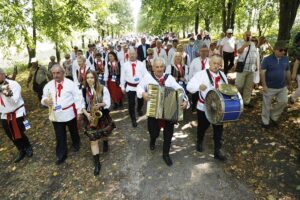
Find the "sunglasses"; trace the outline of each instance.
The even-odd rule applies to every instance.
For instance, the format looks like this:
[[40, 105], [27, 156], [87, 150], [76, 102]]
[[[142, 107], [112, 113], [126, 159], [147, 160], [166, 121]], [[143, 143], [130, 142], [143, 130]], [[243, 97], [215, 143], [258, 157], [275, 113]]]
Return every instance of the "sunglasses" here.
[[287, 49], [280, 49], [277, 51], [284, 52], [282, 51], [287, 52]]

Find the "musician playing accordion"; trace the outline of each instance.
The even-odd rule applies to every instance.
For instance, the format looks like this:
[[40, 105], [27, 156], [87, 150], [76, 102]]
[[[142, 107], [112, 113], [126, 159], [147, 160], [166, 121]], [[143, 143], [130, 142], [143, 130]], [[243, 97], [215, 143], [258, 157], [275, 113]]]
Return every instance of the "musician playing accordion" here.
[[[148, 73], [143, 77], [141, 81], [137, 87], [137, 94], [138, 98], [143, 97], [146, 102], [149, 98], [148, 93], [148, 85], [151, 84], [163, 86], [172, 88], [176, 90], [184, 90], [176, 81], [173, 76], [168, 74], [164, 74], [165, 68], [165, 61], [159, 57], [154, 59], [152, 67], [154, 73]], [[173, 135], [174, 129], [174, 124], [175, 122], [167, 120], [161, 119], [157, 119], [152, 117], [148, 117], [148, 129], [150, 136], [150, 150], [155, 150], [155, 142], [159, 134], [161, 128], [163, 128], [164, 139], [163, 146], [163, 159], [168, 166], [172, 166], [172, 161], [169, 155], [170, 148], [171, 144], [171, 140]], [[180, 107], [185, 110], [189, 105], [188, 101], [188, 97], [184, 94], [184, 100]]]
[[[197, 116], [198, 120], [197, 135], [197, 151], [202, 152], [203, 150], [203, 142], [205, 131], [209, 128], [210, 124], [205, 114], [206, 107], [205, 106], [205, 98], [208, 92], [213, 89], [218, 89], [220, 84], [225, 84], [228, 82], [225, 74], [221, 71], [222, 65], [222, 57], [218, 55], [213, 55], [209, 61], [209, 69], [200, 71], [196, 73], [188, 83], [187, 86], [187, 90], [192, 93], [195, 93], [199, 91], [199, 95], [197, 105]], [[227, 158], [222, 154], [221, 149], [222, 144], [223, 124], [213, 124], [213, 128], [214, 136], [213, 134], [214, 144], [214, 158], [224, 162]]]

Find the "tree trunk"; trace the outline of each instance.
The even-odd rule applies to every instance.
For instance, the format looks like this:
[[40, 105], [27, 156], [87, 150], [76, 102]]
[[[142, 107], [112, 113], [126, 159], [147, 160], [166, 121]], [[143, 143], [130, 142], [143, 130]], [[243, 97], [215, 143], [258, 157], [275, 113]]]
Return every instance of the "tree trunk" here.
[[101, 32], [103, 33], [101, 33], [102, 39], [103, 40], [104, 40], [105, 34], [105, 30], [103, 28]]
[[195, 35], [199, 34], [198, 33], [200, 16], [199, 12], [199, 8], [197, 8], [195, 16]]
[[294, 23], [299, 5], [300, 4], [300, 0], [290, 0], [288, 1], [284, 0], [280, 0], [279, 20], [279, 25], [278, 40], [286, 40], [288, 41], [291, 37], [290, 32]]
[[208, 17], [204, 19], [205, 25], [205, 30], [209, 32], [210, 32], [210, 17], [209, 19]]
[[226, 17], [226, 0], [221, 0], [222, 6], [222, 20], [223, 22], [222, 27], [224, 33], [225, 33], [227, 29], [226, 24], [226, 20], [227, 22]]
[[228, 27], [234, 30], [235, 19], [236, 9], [236, 0], [233, 0], [232, 4], [231, 15], [230, 26]]
[[85, 47], [84, 35], [82, 35], [82, 49], [86, 48]]
[[[36, 57], [36, 46], [37, 40], [36, 31], [35, 14], [35, 3], [33, 0], [32, 3], [32, 45], [30, 45], [31, 42], [27, 40], [29, 40], [30, 39], [25, 39], [27, 44], [27, 49], [29, 57], [28, 64], [28, 68], [32, 67], [31, 66], [31, 59], [35, 57]], [[27, 32], [27, 30], [22, 30], [25, 31]]]
[[227, 16], [226, 25], [226, 29], [230, 28], [231, 20], [232, 7], [232, 3], [230, 0], [227, 4]]
[[57, 62], [60, 63], [60, 59], [61, 60], [59, 48], [57, 42], [55, 42], [55, 48], [56, 54]]

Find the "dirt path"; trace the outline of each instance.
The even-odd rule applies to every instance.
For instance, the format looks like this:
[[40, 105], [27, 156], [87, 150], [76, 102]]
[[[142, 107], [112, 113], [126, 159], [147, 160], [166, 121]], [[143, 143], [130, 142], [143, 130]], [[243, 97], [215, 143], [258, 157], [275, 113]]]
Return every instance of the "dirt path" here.
[[[226, 125], [224, 132], [225, 143], [224, 148], [229, 157], [228, 163], [224, 164], [213, 159], [213, 150], [212, 129], [210, 128], [205, 139], [205, 151], [201, 153], [195, 151], [196, 128], [195, 123], [196, 116], [187, 111], [185, 121], [175, 129], [171, 150], [171, 156], [175, 165], [171, 167], [166, 166], [162, 159], [162, 133], [157, 141], [156, 150], [149, 151], [149, 138], [147, 130], [145, 117], [139, 118], [138, 128], [132, 128], [128, 118], [126, 106], [122, 109], [111, 113], [113, 118], [116, 122], [117, 128], [110, 138], [110, 152], [100, 155], [102, 166], [100, 177], [93, 177], [93, 164], [88, 138], [81, 134], [82, 147], [78, 153], [70, 152], [66, 163], [60, 166], [55, 166], [55, 140], [52, 126], [47, 118], [48, 112], [37, 109], [38, 102], [27, 88], [23, 88], [23, 94], [29, 112], [28, 116], [32, 127], [28, 134], [33, 145], [34, 155], [31, 159], [27, 158], [17, 165], [12, 162], [17, 153], [15, 148], [0, 129], [0, 199], [113, 199], [168, 199], [172, 200], [217, 199], [247, 199], [262, 198], [271, 199], [283, 197], [296, 198], [297, 186], [299, 182], [298, 166], [295, 157], [299, 143], [298, 131], [300, 122], [298, 117], [299, 111], [293, 107], [284, 117], [288, 119], [277, 129], [269, 131], [263, 131], [259, 125], [259, 100], [257, 100], [257, 108], [252, 110], [246, 110], [239, 122]], [[283, 132], [285, 137], [280, 137]]]

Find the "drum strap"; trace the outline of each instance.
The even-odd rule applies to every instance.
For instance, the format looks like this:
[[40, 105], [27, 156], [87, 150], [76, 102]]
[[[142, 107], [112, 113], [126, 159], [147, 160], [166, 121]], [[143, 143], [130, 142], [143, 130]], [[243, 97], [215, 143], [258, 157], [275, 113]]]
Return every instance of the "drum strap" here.
[[[212, 86], [214, 86], [214, 81], [212, 79], [211, 75], [208, 68], [207, 70], [206, 68], [206, 71]], [[224, 83], [226, 83], [226, 82], [220, 71], [219, 70], [219, 75]]]

